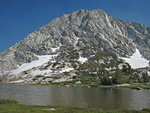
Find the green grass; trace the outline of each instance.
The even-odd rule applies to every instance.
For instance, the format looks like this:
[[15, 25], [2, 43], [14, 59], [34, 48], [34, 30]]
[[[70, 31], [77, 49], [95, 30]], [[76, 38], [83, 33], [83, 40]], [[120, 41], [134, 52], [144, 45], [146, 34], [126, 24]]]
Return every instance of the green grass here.
[[[64, 82], [62, 83], [53, 83], [45, 84], [41, 84], [39, 85], [52, 86], [64, 86], [69, 85], [71, 87], [90, 87], [88, 86], [92, 87], [103, 88], [125, 88], [136, 89], [138, 87], [142, 89], [150, 89], [150, 84], [145, 84], [141, 83], [137, 84], [136, 83], [132, 84], [129, 86], [118, 86], [116, 87], [116, 85], [102, 85], [92, 86], [91, 84], [79, 83], [81, 84], [76, 84], [73, 82]], [[34, 84], [32, 85], [37, 85], [35, 84]]]
[[150, 84], [144, 84], [141, 83], [137, 84], [132, 84], [129, 86], [120, 86], [120, 88], [127, 88], [136, 89], [138, 87], [144, 89], [150, 89]]
[[[0, 102], [3, 104], [0, 104], [0, 113], [150, 113], [150, 109], [144, 109], [140, 111], [134, 110], [108, 110], [106, 111], [99, 108], [81, 108], [69, 106], [43, 106], [27, 105], [22, 105], [15, 102], [17, 101], [13, 100], [5, 99], [0, 99]], [[48, 111], [48, 109], [54, 109], [54, 111]]]

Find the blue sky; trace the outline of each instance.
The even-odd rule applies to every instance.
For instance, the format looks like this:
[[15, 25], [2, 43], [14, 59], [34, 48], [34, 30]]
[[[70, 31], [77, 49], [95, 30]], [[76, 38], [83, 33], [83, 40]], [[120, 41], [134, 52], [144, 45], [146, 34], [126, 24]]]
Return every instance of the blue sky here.
[[141, 23], [147, 26], [150, 26], [150, 0], [0, 0], [0, 52], [2, 52], [6, 50], [11, 46], [23, 39], [29, 34], [41, 27], [45, 25], [51, 20], [54, 18], [62, 16], [64, 14], [68, 13], [72, 13], [72, 11], [83, 9], [89, 10], [96, 9], [101, 9], [103, 10], [114, 17], [125, 21], [133, 21]]

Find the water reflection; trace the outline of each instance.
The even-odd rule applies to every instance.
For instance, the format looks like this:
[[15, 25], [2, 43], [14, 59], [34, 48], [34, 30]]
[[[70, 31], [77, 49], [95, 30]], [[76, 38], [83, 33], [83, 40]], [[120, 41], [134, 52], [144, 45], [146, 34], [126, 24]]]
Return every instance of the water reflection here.
[[77, 88], [71, 87], [72, 88], [60, 87], [38, 86], [34, 86], [28, 85], [30, 86], [20, 85], [0, 84], [0, 98], [12, 98], [18, 100], [20, 104], [35, 105], [71, 105], [81, 107], [99, 107], [105, 109], [135, 109], [150, 108], [150, 99], [149, 94], [150, 96], [150, 90], [140, 90], [140, 91], [128, 89], [108, 89], [88, 88], [83, 88], [75, 87]]

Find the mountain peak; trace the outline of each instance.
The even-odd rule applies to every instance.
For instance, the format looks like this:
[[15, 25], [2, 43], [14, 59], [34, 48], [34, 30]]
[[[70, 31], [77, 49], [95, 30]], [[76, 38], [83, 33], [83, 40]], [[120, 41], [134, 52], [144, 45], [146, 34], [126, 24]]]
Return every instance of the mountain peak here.
[[[120, 61], [119, 58], [114, 57], [112, 58], [113, 54], [122, 57], [127, 57], [132, 56], [134, 52], [138, 49], [141, 55], [150, 61], [150, 40], [149, 42], [150, 31], [148, 27], [147, 29], [144, 25], [136, 23], [127, 23], [116, 19], [112, 17], [106, 13], [102, 10], [97, 9], [88, 11], [82, 9], [78, 11], [75, 11], [71, 14], [65, 14], [61, 17], [54, 19], [45, 26], [35, 31], [29, 35], [23, 40], [18, 43], [5, 52], [0, 55], [0, 71], [9, 72], [8, 75], [12, 75], [12, 70], [15, 70], [26, 63], [31, 63], [35, 61], [38, 62], [41, 55], [47, 55], [54, 56], [49, 58], [47, 62], [43, 62], [46, 64], [42, 64], [27, 70], [26, 70], [30, 75], [32, 70], [42, 70], [48, 68], [51, 75], [56, 74], [56, 69], [59, 73], [65, 70], [71, 70], [78, 71], [76, 70], [82, 63], [88, 63], [91, 61], [99, 65], [103, 62], [112, 62], [112, 60], [116, 60], [116, 65]], [[97, 55], [103, 54], [107, 52], [111, 54], [106, 54], [109, 58], [99, 57]], [[91, 56], [96, 56], [102, 59], [96, 60], [92, 60]], [[84, 62], [81, 59], [88, 59]], [[21, 75], [25, 72], [21, 72], [19, 74]], [[45, 58], [44, 56], [41, 58]]]

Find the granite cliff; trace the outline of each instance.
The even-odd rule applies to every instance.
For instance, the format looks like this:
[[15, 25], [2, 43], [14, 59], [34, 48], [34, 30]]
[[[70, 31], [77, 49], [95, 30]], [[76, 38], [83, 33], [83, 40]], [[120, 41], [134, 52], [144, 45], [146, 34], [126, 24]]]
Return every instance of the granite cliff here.
[[[139, 68], [145, 69], [148, 73], [149, 67], [148, 63], [150, 59], [150, 28], [138, 23], [132, 22], [125, 22], [114, 18], [106, 13], [102, 10], [90, 10], [92, 11], [84, 10], [75, 11], [71, 14], [64, 14], [62, 17], [56, 18], [51, 21], [46, 25], [30, 34], [24, 38], [24, 39], [8, 49], [8, 50], [0, 54], [0, 71], [1, 77], [3, 81], [8, 82], [16, 80], [25, 80], [29, 81], [38, 76], [39, 77], [41, 76], [49, 78], [47, 81], [59, 82], [63, 81], [72, 80], [72, 77], [77, 75], [78, 72], [81, 72], [86, 70], [90, 73], [99, 73], [104, 74], [96, 70], [102, 70], [98, 67], [104, 66], [106, 71], [113, 73], [117, 68], [122, 69], [124, 65], [127, 68], [131, 67], [132, 68], [132, 64], [124, 58], [129, 58], [134, 55], [138, 54], [142, 60], [139, 67], [133, 67], [135, 69]], [[92, 70], [84, 66], [85, 65], [89, 67], [92, 65], [87, 63], [92, 63], [96, 64], [95, 70]], [[52, 77], [58, 78], [60, 79], [52, 79]], [[132, 60], [137, 60], [136, 57]], [[139, 65], [138, 62], [134, 65]], [[68, 76], [64, 75], [68, 73]]]

